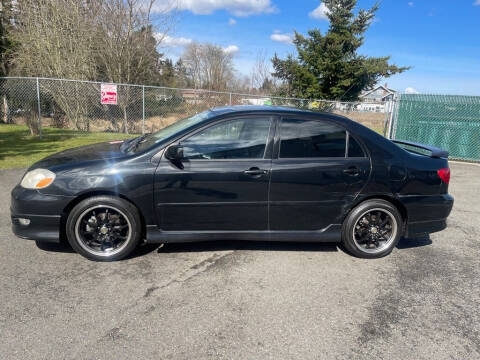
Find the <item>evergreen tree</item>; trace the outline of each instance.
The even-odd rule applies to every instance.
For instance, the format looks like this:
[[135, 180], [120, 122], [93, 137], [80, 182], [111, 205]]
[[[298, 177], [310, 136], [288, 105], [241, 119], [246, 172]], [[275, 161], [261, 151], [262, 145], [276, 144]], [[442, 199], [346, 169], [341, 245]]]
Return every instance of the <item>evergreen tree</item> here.
[[174, 67], [172, 60], [168, 58], [160, 61], [160, 82], [161, 86], [174, 87], [176, 86], [175, 68]]
[[178, 87], [185, 88], [192, 87], [192, 83], [190, 82], [188, 77], [187, 74], [187, 70], [185, 65], [181, 58], [179, 58], [176, 63], [174, 68], [175, 72], [176, 80], [176, 86]]
[[290, 55], [285, 59], [280, 59], [276, 54], [272, 60], [274, 71], [273, 75], [283, 81], [283, 85], [279, 89], [280, 95], [308, 98], [346, 100], [356, 100], [362, 90], [371, 88], [381, 79], [409, 69], [409, 67], [399, 67], [389, 63], [390, 57], [369, 57], [358, 54], [358, 50], [364, 42], [365, 33], [372, 22], [378, 9], [378, 3], [369, 10], [359, 10], [355, 16], [354, 9], [358, 0], [323, 0], [328, 10], [327, 15], [330, 22], [328, 32], [323, 35], [319, 29], [310, 30], [307, 37], [295, 32], [294, 43], [299, 54], [296, 58]]

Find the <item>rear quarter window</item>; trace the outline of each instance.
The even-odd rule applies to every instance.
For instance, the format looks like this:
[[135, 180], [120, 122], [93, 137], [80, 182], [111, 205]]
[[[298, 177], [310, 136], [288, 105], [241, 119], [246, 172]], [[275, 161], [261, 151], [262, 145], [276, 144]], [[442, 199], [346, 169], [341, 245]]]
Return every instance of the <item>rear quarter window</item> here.
[[366, 157], [365, 153], [360, 145], [354, 137], [350, 136], [349, 135], [348, 153], [348, 157]]

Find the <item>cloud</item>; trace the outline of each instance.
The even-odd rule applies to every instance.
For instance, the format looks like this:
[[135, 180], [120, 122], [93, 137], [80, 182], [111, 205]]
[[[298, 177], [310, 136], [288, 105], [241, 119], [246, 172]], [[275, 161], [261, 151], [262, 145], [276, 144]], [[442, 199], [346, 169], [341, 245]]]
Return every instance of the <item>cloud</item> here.
[[224, 48], [223, 49], [224, 52], [228, 54], [233, 54], [238, 52], [239, 51], [239, 47], [235, 45], [230, 45]]
[[293, 36], [290, 34], [283, 34], [279, 33], [276, 29], [273, 34], [270, 35], [270, 39], [274, 41], [279, 42], [286, 44], [290, 44], [289, 45], [293, 43]]
[[476, 0], [473, 4], [475, 6], [480, 6], [480, 0]]
[[189, 38], [181, 37], [172, 37], [168, 35], [160, 33], [157, 33], [155, 36], [158, 41], [160, 41], [160, 46], [163, 47], [183, 47], [189, 45], [193, 40]]
[[233, 18], [229, 18], [228, 23], [230, 26], [236, 25], [237, 23], [237, 21]]
[[407, 87], [405, 90], [405, 94], [419, 94], [419, 93], [415, 88], [411, 87]]
[[312, 18], [320, 20], [329, 20], [327, 15], [328, 15], [330, 11], [329, 10], [324, 3], [320, 3], [320, 5], [315, 9], [309, 13], [309, 16]]
[[153, 7], [152, 12], [163, 12], [171, 10], [173, 8], [180, 10], [187, 10], [197, 15], [208, 15], [218, 10], [224, 10], [238, 17], [243, 17], [253, 15], [258, 15], [264, 13], [272, 13], [277, 10], [270, 0], [177, 0], [173, 2], [171, 1], [161, 1]]
[[409, 1], [411, 2], [408, 2], [408, 6], [413, 7], [414, 6], [414, 2], [413, 1]]

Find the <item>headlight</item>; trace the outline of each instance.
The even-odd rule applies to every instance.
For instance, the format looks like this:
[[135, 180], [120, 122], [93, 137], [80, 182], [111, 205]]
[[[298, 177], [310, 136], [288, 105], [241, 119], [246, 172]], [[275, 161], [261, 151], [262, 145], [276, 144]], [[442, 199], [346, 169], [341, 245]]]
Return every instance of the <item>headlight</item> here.
[[45, 169], [36, 169], [26, 173], [22, 180], [20, 185], [24, 188], [31, 189], [40, 189], [48, 187], [54, 180], [56, 176], [53, 172]]

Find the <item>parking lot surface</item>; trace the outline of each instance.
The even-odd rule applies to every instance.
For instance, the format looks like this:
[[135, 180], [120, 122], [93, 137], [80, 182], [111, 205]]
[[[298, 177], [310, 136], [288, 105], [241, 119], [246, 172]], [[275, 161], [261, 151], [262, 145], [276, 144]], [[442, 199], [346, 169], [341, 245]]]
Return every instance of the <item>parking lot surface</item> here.
[[456, 201], [447, 230], [421, 239], [403, 239], [390, 256], [376, 260], [357, 259], [345, 253], [335, 245], [323, 244], [248, 242], [216, 242], [143, 246], [129, 260], [113, 263], [97, 263], [84, 259], [65, 246], [53, 245], [39, 247], [35, 242], [18, 239], [11, 233], [9, 213], [10, 191], [23, 174], [22, 170], [0, 171], [0, 284], [0, 359], [345, 359], [480, 359], [480, 166], [451, 163], [452, 175], [450, 190]]

